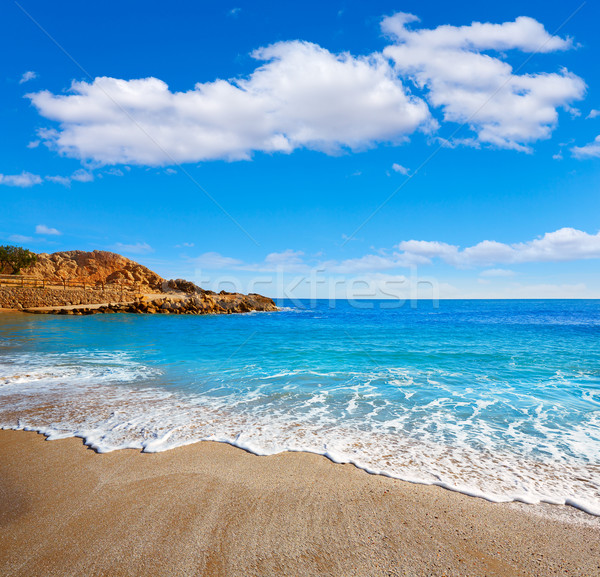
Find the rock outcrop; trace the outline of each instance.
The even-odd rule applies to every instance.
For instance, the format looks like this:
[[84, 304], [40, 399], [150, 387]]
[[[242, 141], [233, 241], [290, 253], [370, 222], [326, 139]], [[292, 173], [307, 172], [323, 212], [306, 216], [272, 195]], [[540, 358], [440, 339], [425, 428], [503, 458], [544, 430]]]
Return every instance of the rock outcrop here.
[[[118, 283], [136, 285], [141, 291], [150, 292], [161, 292], [164, 279], [146, 267], [121, 255], [111, 252], [95, 250], [91, 252], [79, 251], [58, 252], [50, 254], [43, 253], [39, 254], [36, 264], [22, 271], [23, 275], [46, 280], [60, 284], [65, 280], [70, 281], [84, 282], [92, 285]], [[11, 271], [1, 271], [7, 274]]]
[[174, 279], [166, 281], [162, 285], [163, 291], [167, 292], [169, 291], [182, 292], [186, 294], [214, 294], [214, 291], [207, 291], [199, 287], [190, 281], [185, 280], [181, 279]]
[[[39, 254], [37, 263], [21, 272], [25, 276], [44, 280], [46, 287], [12, 286], [0, 287], [0, 308], [27, 310], [27, 312], [52, 314], [86, 314], [118, 312], [160, 314], [223, 314], [279, 310], [272, 299], [256, 294], [246, 295], [222, 291], [218, 293], [204, 289], [184, 279], [166, 280], [146, 267], [115, 253], [103, 251], [69, 251], [50, 254]], [[76, 288], [68, 283], [84, 283]]]

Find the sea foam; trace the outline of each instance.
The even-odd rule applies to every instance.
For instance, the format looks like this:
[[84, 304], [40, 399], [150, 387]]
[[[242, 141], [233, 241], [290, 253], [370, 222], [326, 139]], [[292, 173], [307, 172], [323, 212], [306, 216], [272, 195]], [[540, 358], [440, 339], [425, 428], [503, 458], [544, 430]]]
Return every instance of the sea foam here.
[[[39, 431], [54, 439], [76, 436], [101, 453], [128, 447], [154, 453], [202, 440], [225, 442], [263, 456], [286, 451], [305, 451], [321, 454], [336, 462], [351, 463], [367, 471], [417, 483], [431, 484], [494, 501], [541, 502], [572, 505], [594, 515], [600, 515], [600, 442], [599, 363], [592, 350], [595, 334], [578, 317], [573, 342], [549, 342], [546, 323], [529, 335], [493, 320], [503, 330], [481, 335], [481, 328], [456, 336], [451, 325], [434, 326], [417, 314], [412, 323], [425, 323], [420, 332], [405, 324], [401, 343], [394, 325], [368, 326], [382, 321], [377, 315], [362, 317], [358, 334], [352, 310], [342, 319], [323, 309], [317, 315], [288, 313], [241, 319], [153, 319], [120, 315], [102, 320], [62, 318], [33, 323], [40, 340], [23, 338], [24, 330], [11, 326], [0, 359], [0, 426]], [[389, 339], [380, 341], [382, 329]], [[259, 340], [251, 337], [260, 328]], [[553, 320], [551, 327], [565, 326]]]

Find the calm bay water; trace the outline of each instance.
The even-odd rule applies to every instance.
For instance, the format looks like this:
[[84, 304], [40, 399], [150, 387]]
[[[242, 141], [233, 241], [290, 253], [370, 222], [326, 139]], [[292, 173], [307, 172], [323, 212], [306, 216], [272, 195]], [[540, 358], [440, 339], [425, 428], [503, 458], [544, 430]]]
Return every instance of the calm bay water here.
[[284, 304], [283, 312], [225, 316], [99, 315], [84, 317], [0, 315], [0, 426], [39, 430], [55, 438], [77, 435], [101, 452], [132, 446], [155, 452], [202, 439], [225, 441], [263, 455], [288, 450], [309, 450], [377, 472], [412, 481], [437, 484], [490, 499], [573, 504], [595, 515], [600, 513], [600, 301], [441, 301], [438, 308], [427, 302], [397, 307], [386, 301], [363, 302], [357, 308], [344, 301]]

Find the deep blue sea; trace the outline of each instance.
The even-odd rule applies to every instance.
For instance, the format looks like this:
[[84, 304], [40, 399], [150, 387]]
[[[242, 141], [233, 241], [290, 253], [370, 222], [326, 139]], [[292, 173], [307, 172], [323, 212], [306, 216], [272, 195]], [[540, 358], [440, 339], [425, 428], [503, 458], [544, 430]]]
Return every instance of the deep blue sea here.
[[600, 301], [519, 300], [467, 301], [454, 300], [400, 305], [391, 301], [347, 301], [284, 302], [282, 312], [224, 316], [102, 315], [79, 317], [0, 314], [0, 426], [42, 431], [54, 439], [76, 435], [101, 452], [132, 446], [156, 452], [203, 439], [227, 442], [262, 455], [288, 450], [311, 451], [376, 472], [415, 482], [434, 484], [497, 501], [566, 503], [600, 515]]

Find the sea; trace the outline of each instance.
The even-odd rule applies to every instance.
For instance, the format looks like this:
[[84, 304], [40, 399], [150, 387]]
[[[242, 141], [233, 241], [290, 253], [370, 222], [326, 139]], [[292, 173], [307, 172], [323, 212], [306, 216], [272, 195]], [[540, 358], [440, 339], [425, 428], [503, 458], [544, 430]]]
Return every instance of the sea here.
[[261, 456], [287, 451], [306, 451], [321, 454], [336, 462], [351, 463], [367, 471], [416, 483], [431, 484], [494, 501], [540, 502], [571, 505], [593, 515], [600, 515], [600, 300], [511, 300], [371, 301], [281, 301], [281, 312], [211, 316], [114, 314], [83, 316], [0, 314], [0, 427], [42, 432], [50, 440], [76, 436], [99, 453], [134, 447], [152, 453], [203, 440], [225, 442]]

